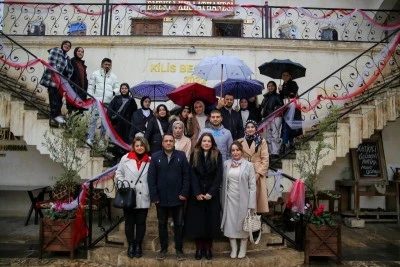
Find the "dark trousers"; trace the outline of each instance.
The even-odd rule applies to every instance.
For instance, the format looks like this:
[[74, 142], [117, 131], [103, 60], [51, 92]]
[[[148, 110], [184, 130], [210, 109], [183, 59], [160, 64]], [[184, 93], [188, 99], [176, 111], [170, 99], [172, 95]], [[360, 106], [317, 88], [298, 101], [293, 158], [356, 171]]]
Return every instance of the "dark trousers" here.
[[197, 249], [211, 249], [212, 247], [213, 239], [196, 238], [195, 240], [196, 248]]
[[168, 249], [168, 219], [169, 211], [171, 212], [174, 224], [174, 234], [175, 250], [182, 250], [183, 244], [183, 240], [182, 242], [183, 237], [182, 233], [183, 223], [183, 206], [167, 207], [163, 207], [157, 206], [158, 229], [159, 231], [160, 244], [162, 249]]
[[59, 93], [58, 88], [50, 87], [48, 89], [49, 100], [50, 112], [51, 117], [54, 118], [61, 115], [62, 101], [63, 96]]
[[[124, 209], [125, 225], [125, 233], [128, 243], [133, 243], [139, 245], [141, 245], [145, 235], [146, 229], [146, 221], [148, 210], [149, 209]], [[136, 238], [135, 235], [135, 225], [136, 227]]]

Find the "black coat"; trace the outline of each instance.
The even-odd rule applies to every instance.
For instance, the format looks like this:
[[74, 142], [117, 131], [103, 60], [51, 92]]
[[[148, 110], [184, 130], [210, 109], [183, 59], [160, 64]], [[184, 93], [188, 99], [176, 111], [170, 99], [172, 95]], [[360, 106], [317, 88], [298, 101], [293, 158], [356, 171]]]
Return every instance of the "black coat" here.
[[76, 66], [80, 63], [76, 62], [78, 61], [75, 57], [71, 59], [71, 66], [72, 64], [74, 70], [70, 79], [72, 82], [80, 86], [85, 91], [79, 90], [81, 89], [76, 88], [76, 86], [72, 84], [71, 86], [77, 94], [82, 100], [86, 100], [87, 98], [88, 80], [86, 71], [87, 67], [84, 60], [82, 60], [84, 69], [84, 75], [83, 79], [84, 83], [82, 87], [81, 84], [81, 73], [79, 72], [79, 68]]
[[[114, 128], [119, 135], [126, 143], [130, 144], [129, 135], [130, 127], [131, 126], [127, 123], [130, 122], [133, 114], [137, 109], [136, 101], [132, 98], [128, 96], [128, 102], [125, 104], [120, 112], [118, 112], [123, 103], [123, 95], [118, 95], [113, 98], [109, 105], [107, 114], [111, 121]], [[128, 121], [127, 122], [122, 119], [114, 113], [117, 113]]]
[[266, 117], [274, 111], [282, 106], [283, 106], [283, 101], [281, 97], [275, 92], [270, 93], [269, 91], [269, 93], [262, 95], [265, 97], [264, 98], [261, 105], [261, 112], [262, 118], [265, 118]]
[[143, 113], [143, 109], [141, 108], [139, 109], [133, 113], [131, 120], [131, 127], [129, 133], [129, 143], [133, 143], [132, 142], [136, 134], [140, 131], [144, 133], [146, 131], [147, 127], [146, 127], [148, 122], [153, 116], [152, 112], [150, 112], [150, 114], [147, 118]]
[[[290, 79], [287, 83], [283, 83], [282, 87], [283, 87], [281, 92], [280, 93], [282, 101], [285, 98], [290, 98], [288, 99], [294, 98], [298, 96], [298, 86], [296, 82]], [[282, 133], [285, 126], [289, 131], [289, 135], [293, 137], [296, 137], [303, 134], [302, 128], [298, 129], [291, 129], [287, 123], [283, 119], [282, 129]], [[302, 121], [302, 118], [301, 111], [296, 108], [294, 116], [293, 120], [297, 121]]]
[[[144, 137], [146, 138], [150, 146], [150, 150], [151, 154], [158, 151], [162, 149], [162, 137], [156, 117], [152, 117], [149, 121], [147, 127]], [[169, 123], [167, 118], [158, 118], [160, 122], [162, 128], [164, 132], [164, 134], [168, 133]]]
[[223, 108], [219, 109], [223, 117], [222, 123], [224, 127], [230, 131], [232, 135], [233, 140], [236, 140], [243, 137], [244, 136], [244, 132], [242, 119], [240, 113], [232, 109], [230, 114], [227, 109], [223, 107]]
[[169, 162], [164, 150], [160, 150], [152, 155], [147, 177], [151, 202], [160, 201], [158, 205], [162, 207], [171, 207], [183, 205], [184, 201], [179, 200], [179, 194], [187, 198], [189, 194], [190, 184], [190, 180], [189, 165], [185, 153], [174, 149]]
[[[191, 167], [191, 192], [188, 201], [185, 225], [185, 234], [190, 237], [195, 238], [214, 238], [220, 235], [220, 231], [221, 220], [220, 187], [222, 182], [223, 168], [222, 156], [219, 152], [217, 164], [212, 164], [209, 152], [206, 159], [203, 152], [201, 150], [199, 157], [198, 167]], [[200, 194], [206, 194], [208, 193], [213, 197], [209, 200], [197, 201], [196, 196]], [[193, 152], [191, 158], [191, 166], [192, 166]]]

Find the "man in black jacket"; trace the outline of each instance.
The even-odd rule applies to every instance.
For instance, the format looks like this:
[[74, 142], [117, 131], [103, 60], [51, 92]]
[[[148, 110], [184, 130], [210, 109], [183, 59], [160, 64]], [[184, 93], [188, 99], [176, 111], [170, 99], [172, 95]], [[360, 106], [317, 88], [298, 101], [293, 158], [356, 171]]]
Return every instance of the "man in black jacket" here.
[[153, 153], [148, 172], [148, 183], [151, 202], [155, 204], [157, 209], [158, 226], [161, 249], [156, 258], [162, 260], [166, 258], [168, 245], [168, 231], [167, 226], [169, 211], [172, 215], [174, 224], [174, 237], [177, 260], [184, 260], [185, 258], [183, 251], [182, 231], [183, 225], [183, 205], [189, 194], [189, 165], [185, 153], [174, 149], [175, 142], [173, 136], [167, 133], [163, 136], [162, 143], [163, 150]]
[[234, 100], [234, 96], [229, 94], [225, 94], [224, 98], [219, 99], [218, 104], [216, 108], [220, 111], [223, 117], [222, 125], [231, 132], [233, 140], [236, 140], [243, 137], [244, 136], [244, 132], [242, 119], [240, 113], [234, 110], [233, 107]]

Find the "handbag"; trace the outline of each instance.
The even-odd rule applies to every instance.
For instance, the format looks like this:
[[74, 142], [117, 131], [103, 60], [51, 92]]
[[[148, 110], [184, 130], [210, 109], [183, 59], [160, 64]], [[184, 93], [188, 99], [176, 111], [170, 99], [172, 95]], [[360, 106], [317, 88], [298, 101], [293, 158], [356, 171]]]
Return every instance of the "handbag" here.
[[[243, 225], [243, 230], [249, 233], [251, 243], [258, 244], [260, 240], [261, 236], [261, 215], [253, 214], [252, 215], [248, 209], [248, 212]], [[259, 233], [258, 237], [256, 241], [254, 241], [253, 232], [256, 232], [259, 231]]]
[[114, 201], [114, 206], [115, 208], [126, 209], [132, 209], [136, 207], [136, 192], [135, 187], [136, 185], [139, 181], [144, 170], [147, 164], [147, 162], [146, 162], [133, 188], [131, 188], [128, 181], [126, 180], [117, 180], [116, 189], [117, 187], [116, 195]]

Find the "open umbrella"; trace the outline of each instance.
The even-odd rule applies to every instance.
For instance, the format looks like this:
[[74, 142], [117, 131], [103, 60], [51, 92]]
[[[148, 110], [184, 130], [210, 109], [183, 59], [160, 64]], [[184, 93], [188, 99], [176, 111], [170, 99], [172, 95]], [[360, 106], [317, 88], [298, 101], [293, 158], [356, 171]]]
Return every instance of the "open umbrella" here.
[[224, 80], [228, 78], [237, 78], [248, 79], [253, 72], [251, 70], [243, 61], [236, 57], [232, 56], [221, 55], [219, 56], [215, 56], [207, 57], [202, 60], [195, 66], [193, 74], [198, 76], [206, 80]]
[[241, 60], [238, 57], [221, 55], [219, 56], [215, 56], [207, 57], [202, 60], [195, 66], [193, 74], [198, 76], [206, 80], [216, 80], [220, 79], [221, 82], [226, 79], [230, 78], [243, 79], [249, 79], [253, 73], [249, 67]]
[[189, 83], [180, 86], [171, 91], [167, 94], [168, 98], [176, 104], [182, 106], [191, 106], [195, 101], [200, 100], [206, 104], [211, 105], [215, 104], [217, 101], [214, 89], [203, 85], [198, 83]]
[[176, 87], [172, 85], [161, 81], [145, 81], [143, 82], [138, 84], [130, 88], [131, 93], [134, 98], [141, 98], [144, 96], [149, 96], [152, 100], [153, 101], [166, 101], [169, 99], [167, 96], [168, 93]]
[[305, 77], [306, 72], [306, 68], [302, 65], [298, 63], [294, 62], [289, 59], [282, 59], [284, 60], [277, 59], [271, 60], [273, 61], [263, 63], [263, 64], [258, 67], [260, 74], [262, 74], [275, 79], [281, 79], [283, 71], [289, 71], [293, 80], [298, 78]]
[[263, 89], [264, 89], [264, 84], [260, 81], [256, 80], [234, 79], [228, 79], [221, 84], [217, 84], [214, 88], [216, 92], [216, 94], [223, 95], [228, 94], [226, 93], [233, 95], [235, 99], [245, 98], [249, 99], [247, 98], [261, 94]]

